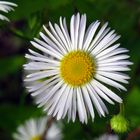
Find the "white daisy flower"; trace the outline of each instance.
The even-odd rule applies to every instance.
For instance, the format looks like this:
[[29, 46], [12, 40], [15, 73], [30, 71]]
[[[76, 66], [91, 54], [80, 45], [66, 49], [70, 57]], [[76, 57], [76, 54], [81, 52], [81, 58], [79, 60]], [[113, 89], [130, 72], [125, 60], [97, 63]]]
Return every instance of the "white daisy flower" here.
[[117, 95], [110, 89], [107, 87], [109, 86], [126, 91], [126, 88], [120, 83], [128, 83], [129, 76], [128, 76], [122, 72], [130, 70], [127, 65], [133, 64], [127, 60], [130, 57], [124, 53], [128, 52], [128, 50], [123, 48], [119, 48], [119, 43], [115, 44], [113, 43], [121, 37], [116, 34], [107, 27], [108, 24], [106, 23], [99, 29], [100, 22], [96, 21], [90, 24], [87, 30], [86, 27], [86, 14], [80, 16], [79, 12], [78, 14], [71, 17], [70, 26], [70, 34], [67, 27], [65, 18], [60, 17], [60, 25], [55, 23], [54, 26], [49, 22], [50, 30], [43, 26], [46, 34], [40, 32], [41, 39], [36, 38], [30, 43], [41, 52], [36, 52], [32, 50], [29, 50], [30, 54], [26, 54], [26, 58], [28, 58], [30, 62], [24, 65], [25, 70], [29, 73], [25, 80], [29, 85], [27, 88], [31, 95], [36, 98], [36, 103], [39, 104], [39, 107], [44, 107], [44, 111], [47, 111], [49, 115], [55, 116], [58, 120], [65, 117], [67, 115], [69, 120], [75, 121], [78, 111], [79, 118], [82, 123], [87, 123], [89, 115], [94, 121], [95, 113], [95, 107], [100, 117], [105, 115], [108, 111], [106, 106], [103, 101], [104, 99], [111, 104], [114, 104], [114, 100], [115, 101], [122, 104], [122, 99]]
[[119, 140], [119, 139], [118, 135], [112, 134], [105, 134], [101, 135], [99, 138], [93, 139], [96, 140]]
[[[0, 11], [5, 12], [3, 13], [8, 13], [10, 11], [14, 11], [13, 7], [17, 7], [18, 6], [14, 3], [5, 1], [0, 1]], [[9, 21], [9, 19], [5, 16], [1, 14], [0, 15], [0, 20], [4, 20]]]
[[[43, 118], [35, 119], [31, 119], [25, 122], [26, 123], [22, 125], [17, 128], [17, 133], [14, 134], [13, 137], [15, 140], [42, 140], [42, 136], [44, 135], [44, 132], [46, 129], [47, 120], [46, 117], [41, 117]], [[46, 140], [61, 140], [62, 138], [62, 136], [60, 128], [56, 123], [52, 123], [52, 124], [48, 130], [45, 137]]]

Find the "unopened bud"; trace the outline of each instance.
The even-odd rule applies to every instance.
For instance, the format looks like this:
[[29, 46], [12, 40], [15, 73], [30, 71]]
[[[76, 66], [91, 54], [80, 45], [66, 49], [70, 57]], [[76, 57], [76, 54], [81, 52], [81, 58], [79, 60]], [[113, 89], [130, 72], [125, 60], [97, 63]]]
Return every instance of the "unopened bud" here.
[[128, 129], [128, 122], [125, 118], [125, 117], [120, 114], [113, 116], [111, 120], [110, 121], [111, 127], [115, 132], [119, 133], [123, 133], [127, 131]]

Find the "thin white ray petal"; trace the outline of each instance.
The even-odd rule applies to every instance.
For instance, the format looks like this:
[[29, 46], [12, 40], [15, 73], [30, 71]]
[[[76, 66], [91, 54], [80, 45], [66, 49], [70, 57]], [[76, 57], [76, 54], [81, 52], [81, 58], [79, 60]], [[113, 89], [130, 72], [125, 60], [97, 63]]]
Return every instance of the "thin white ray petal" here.
[[55, 54], [56, 54], [61, 57], [63, 57], [63, 55], [57, 51], [51, 46], [50, 46], [43, 41], [36, 38], [33, 39], [39, 44], [45, 48], [46, 48], [51, 51]]
[[85, 14], [81, 16], [81, 18], [79, 30], [79, 40], [78, 45], [79, 43], [78, 48], [81, 49], [82, 49], [83, 45], [84, 36], [86, 27], [86, 14]]
[[55, 54], [49, 50], [45, 48], [37, 43], [33, 41], [31, 41], [31, 44], [35, 47], [43, 52], [52, 56], [60, 60], [60, 59], [63, 57], [57, 54]]
[[[102, 100], [98, 95], [91, 84], [92, 83], [89, 84], [90, 88], [94, 91], [94, 94], [102, 108], [104, 112], [108, 114], [108, 110], [106, 106]], [[105, 116], [105, 115], [106, 114], [102, 115]]]
[[47, 44], [51, 46], [55, 49], [60, 53], [63, 54], [63, 51], [50, 39], [44, 34], [41, 32], [39, 33], [41, 37]]
[[131, 56], [123, 54], [121, 55], [113, 56], [109, 58], [102, 60], [98, 60], [98, 63], [110, 63], [116, 61], [125, 60], [123, 59], [127, 59]]
[[74, 25], [75, 29], [73, 30], [75, 30], [74, 35], [74, 45], [75, 49], [78, 49], [78, 42], [79, 30], [80, 18], [80, 14], [78, 12], [75, 18], [75, 19], [74, 23], [75, 21]]
[[59, 69], [59, 67], [52, 64], [45, 63], [41, 62], [30, 62], [30, 63], [23, 65], [25, 70], [50, 70]]
[[26, 54], [25, 57], [31, 60], [40, 61], [49, 63], [53, 63], [59, 66], [60, 64], [60, 62], [56, 60], [53, 60], [50, 58], [45, 57], [47, 58], [39, 57], [38, 57], [28, 54]]
[[88, 88], [89, 93], [94, 105], [95, 105], [96, 108], [99, 115], [101, 116], [105, 116], [105, 114], [99, 102], [95, 96], [95, 92], [89, 85], [88, 83], [86, 86], [87, 90]]
[[69, 93], [66, 104], [64, 110], [64, 112], [62, 117], [63, 119], [66, 115], [68, 111], [68, 110], [72, 105], [72, 99], [73, 91], [71, 86]]
[[63, 53], [64, 54], [68, 53], [66, 51], [56, 38], [55, 38], [45, 26], [43, 26], [44, 29], [48, 35], [55, 43], [61, 50]]
[[66, 40], [68, 48], [67, 48], [69, 52], [70, 50], [71, 44], [70, 41], [71, 43], [70, 39], [67, 29], [65, 29], [66, 27], [65, 28], [62, 20], [62, 17], [60, 17], [60, 26]]
[[[76, 103], [77, 102], [76, 99], [77, 92], [75, 88], [74, 87], [73, 92], [72, 104], [72, 108], [69, 108], [69, 113], [68, 120], [69, 120], [71, 116], [72, 118], [73, 123], [74, 122], [76, 118], [76, 112], [77, 108]], [[71, 113], [71, 114], [70, 115], [70, 113]]]
[[111, 45], [110, 41], [111, 43], [112, 39], [113, 41], [116, 36], [117, 35], [112, 33], [114, 33], [114, 29], [113, 31], [111, 31], [98, 43], [100, 44], [96, 44], [98, 45], [92, 50], [92, 54], [96, 55], [100, 52], [102, 51], [100, 50], [103, 50], [109, 46], [110, 45]]
[[83, 94], [85, 101], [85, 102], [87, 105], [89, 111], [92, 118], [93, 121], [95, 116], [93, 106], [91, 100], [89, 96], [89, 94], [86, 88], [83, 86], [82, 88]]
[[[43, 84], [42, 87], [39, 88], [35, 91], [33, 92], [32, 90], [33, 93], [30, 95], [35, 96], [36, 96], [42, 93], [44, 94], [51, 89], [49, 88], [51, 87], [58, 83], [59, 81], [58, 77], [57, 79], [53, 80], [48, 80], [44, 82], [44, 86]], [[43, 96], [42, 94], [41, 97]], [[40, 97], [39, 96], [39, 98], [40, 98]]]
[[97, 64], [99, 67], [103, 67], [112, 66], [121, 66], [122, 67], [123, 66], [132, 65], [133, 63], [127, 60], [120, 60], [122, 61], [118, 61], [109, 63], [101, 63], [101, 62]]
[[43, 55], [30, 49], [27, 50], [33, 55], [37, 57], [40, 57], [45, 58], [47, 57]]
[[114, 50], [120, 46], [120, 44], [116, 44], [112, 46], [107, 49], [106, 49], [97, 55], [96, 54], [96, 58], [99, 58], [109, 53]]
[[47, 71], [43, 71], [35, 72], [31, 74], [27, 75], [27, 81], [39, 80], [40, 79], [52, 76], [57, 74], [60, 72], [57, 70], [45, 70]]
[[107, 45], [103, 45], [105, 46], [101, 48], [103, 49], [97, 51], [96, 54], [94, 51], [94, 55], [96, 55], [103, 51], [111, 45], [121, 37], [121, 36], [118, 35], [117, 37], [116, 34], [113, 34], [109, 39], [106, 44]]
[[64, 28], [67, 35], [68, 39], [70, 43], [70, 48], [68, 49], [72, 50], [71, 45], [72, 47], [72, 45], [69, 32], [68, 31], [66, 22], [66, 18], [64, 18], [63, 21]]
[[51, 106], [49, 109], [48, 114], [51, 114], [49, 115], [53, 114], [54, 117], [60, 108], [58, 107], [59, 105], [60, 98], [61, 98], [64, 93], [64, 92], [66, 89], [67, 85], [65, 83], [60, 90], [58, 92], [53, 98], [52, 100], [51, 98], [51, 101], [49, 105], [50, 106]]
[[101, 90], [108, 96], [114, 100], [120, 103], [122, 103], [122, 99], [117, 95], [105, 86], [96, 80], [94, 80], [94, 85], [95, 83], [97, 87]]
[[[58, 28], [54, 28], [52, 25], [51, 22], [49, 22], [49, 25], [52, 32], [55, 38], [55, 37], [63, 49], [67, 52], [67, 49], [64, 43], [63, 43], [63, 41], [62, 41], [62, 36], [59, 35], [59, 31], [57, 30]], [[56, 24], [55, 24], [56, 25]], [[56, 26], [55, 27], [56, 27]]]
[[91, 84], [98, 95], [104, 99], [111, 104], [115, 104], [114, 103], [103, 91], [102, 93], [102, 89], [101, 91], [99, 87], [98, 89], [98, 85], [97, 87], [95, 83], [94, 85], [94, 81], [95, 80], [91, 81]]
[[86, 118], [87, 119], [85, 115], [86, 115], [85, 111], [86, 111], [83, 101], [83, 98], [81, 94], [83, 93], [81, 93], [79, 88], [77, 88], [77, 94], [76, 92], [77, 98], [77, 108], [79, 116], [80, 121], [81, 121], [83, 124], [85, 120], [86, 122]]
[[43, 81], [40, 81], [39, 83], [39, 81], [30, 86], [25, 87], [27, 88], [29, 92], [32, 92], [44, 87], [45, 86], [52, 81], [59, 78], [59, 76], [57, 75], [55, 76], [54, 76], [50, 78]]
[[106, 77], [114, 80], [119, 82], [126, 83], [127, 85], [128, 81], [124, 79], [128, 79], [128, 76], [126, 76], [120, 75], [116, 73], [108, 72], [98, 71], [98, 75], [99, 74]]
[[7, 22], [11, 21], [5, 16], [0, 14], [0, 19], [2, 20], [9, 21]]
[[86, 50], [87, 50], [93, 38], [93, 36], [94, 36], [97, 29], [100, 23], [101, 22], [95, 21], [97, 22], [93, 23], [91, 27], [89, 27], [89, 31], [88, 29], [85, 35], [83, 49]]
[[125, 66], [109, 66], [111, 67], [105, 66], [100, 66], [99, 64], [98, 69], [98, 71], [129, 71], [131, 69]]
[[74, 37], [75, 39], [74, 32], [74, 28], [75, 30], [74, 25], [75, 17], [74, 14], [71, 18], [70, 25], [70, 34], [72, 45], [71, 46], [73, 51], [74, 49]]
[[110, 79], [105, 77], [98, 74], [96, 74], [95, 78], [104, 83], [114, 87], [118, 89], [123, 89], [121, 90], [127, 91], [127, 89], [125, 87], [118, 83]]
[[11, 7], [7, 5], [0, 5], [0, 11], [7, 13], [8, 13], [8, 12], [13, 10], [13, 11], [15, 10]]
[[94, 50], [92, 49], [103, 39], [105, 35], [109, 32], [110, 28], [107, 28], [106, 30], [106, 28], [108, 24], [109, 23], [105, 23], [99, 31], [96, 36], [93, 40], [88, 49], [88, 51]]
[[16, 8], [17, 4], [10, 2], [4, 1], [0, 1], [0, 4], [6, 5], [15, 6]]
[[98, 57], [98, 61], [99, 61], [112, 58], [114, 56], [120, 56], [121, 52], [122, 53], [128, 52], [128, 50], [121, 48], [119, 48], [113, 51], [108, 54], [106, 54], [106, 55], [99, 58]]
[[66, 39], [63, 33], [62, 32], [62, 31], [58, 25], [57, 24], [53, 25], [55, 26], [55, 29], [60, 38], [64, 45], [67, 51], [69, 51], [69, 47], [66, 41]]
[[59, 101], [58, 105], [59, 107], [58, 106], [59, 110], [57, 116], [57, 120], [61, 119], [64, 112], [64, 110], [68, 97], [70, 89], [68, 86], [65, 91], [65, 94], [64, 92], [60, 100]]
[[53, 95], [54, 97], [55, 92], [64, 84], [62, 83], [64, 82], [60, 81], [58, 83], [54, 85], [52, 89], [46, 94], [45, 94], [43, 98], [37, 101], [39, 103], [46, 101], [47, 102]]
[[62, 109], [62, 112], [63, 111], [62, 107], [63, 108], [64, 103], [65, 105], [66, 99], [67, 98], [65, 98], [67, 94], [66, 91], [67, 93], [67, 86], [65, 83], [61, 89], [60, 94], [61, 95], [56, 95], [56, 100], [54, 97], [54, 102], [57, 102], [53, 105], [52, 106], [49, 111], [51, 111], [48, 113], [52, 113], [50, 112], [54, 110], [53, 115], [54, 116], [56, 116], [58, 121], [60, 119], [57, 113]]

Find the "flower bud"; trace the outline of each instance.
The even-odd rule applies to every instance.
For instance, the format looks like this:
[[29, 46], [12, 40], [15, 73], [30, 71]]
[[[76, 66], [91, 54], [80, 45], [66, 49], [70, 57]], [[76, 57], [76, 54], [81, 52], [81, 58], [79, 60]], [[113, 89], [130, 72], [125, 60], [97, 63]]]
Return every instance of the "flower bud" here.
[[125, 117], [120, 114], [117, 115], [113, 116], [111, 120], [110, 121], [111, 128], [116, 132], [119, 133], [123, 133], [127, 131], [128, 129], [128, 121], [124, 118]]

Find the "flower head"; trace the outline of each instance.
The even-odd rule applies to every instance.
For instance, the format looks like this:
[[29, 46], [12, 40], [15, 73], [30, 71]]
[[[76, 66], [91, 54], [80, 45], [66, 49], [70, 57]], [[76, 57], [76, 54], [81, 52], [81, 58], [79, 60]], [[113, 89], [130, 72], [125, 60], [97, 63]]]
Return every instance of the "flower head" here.
[[[15, 7], [18, 6], [14, 3], [5, 1], [0, 1], [0, 11], [7, 13], [12, 10], [14, 11], [15, 10], [11, 7]], [[0, 19], [3, 20], [9, 21], [9, 19], [5, 16], [1, 14], [0, 15]]]
[[97, 140], [119, 140], [119, 139], [118, 135], [110, 134], [104, 134], [102, 135], [98, 138], [94, 139]]
[[58, 120], [65, 117], [67, 115], [69, 120], [75, 120], [78, 113], [79, 118], [82, 123], [87, 123], [89, 115], [94, 120], [95, 115], [94, 112], [95, 107], [100, 117], [105, 115], [108, 111], [106, 106], [103, 101], [104, 99], [111, 104], [114, 104], [114, 101], [121, 103], [122, 99], [107, 87], [109, 86], [126, 91], [126, 89], [121, 83], [128, 83], [129, 76], [128, 76], [122, 72], [130, 70], [127, 65], [133, 64], [127, 60], [130, 57], [124, 53], [128, 52], [128, 50], [123, 48], [119, 48], [120, 44], [113, 44], [121, 37], [116, 34], [107, 27], [108, 23], [106, 23], [99, 29], [100, 23], [101, 22], [97, 21], [93, 22], [86, 30], [86, 14], [82, 15], [78, 14], [71, 17], [70, 26], [70, 34], [67, 27], [65, 18], [60, 17], [60, 24], [54, 24], [54, 26], [49, 22], [50, 30], [43, 26], [44, 29], [47, 35], [41, 32], [40, 33], [41, 40], [36, 38], [31, 43], [34, 47], [38, 49], [40, 52], [29, 50], [30, 54], [26, 54], [26, 58], [30, 61], [24, 65], [24, 69], [29, 73], [25, 79], [26, 83], [28, 83], [27, 89], [36, 100], [36, 103], [39, 104], [39, 107], [44, 107], [44, 111], [47, 111], [49, 115], [56, 116]]
[[[47, 118], [45, 117], [41, 117], [43, 118], [35, 119], [31, 119], [25, 122], [25, 124], [21, 125], [17, 128], [17, 134], [16, 132], [13, 136], [15, 140], [42, 140], [43, 134], [44, 136], [44, 130], [45, 132], [47, 125], [46, 127], [47, 123]], [[55, 140], [53, 139], [61, 140], [62, 136], [61, 132], [60, 127], [57, 126], [57, 124], [53, 123], [52, 124], [48, 130], [47, 131], [46, 137], [45, 135], [46, 140]]]

